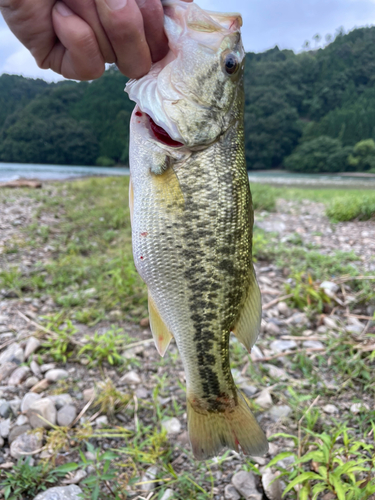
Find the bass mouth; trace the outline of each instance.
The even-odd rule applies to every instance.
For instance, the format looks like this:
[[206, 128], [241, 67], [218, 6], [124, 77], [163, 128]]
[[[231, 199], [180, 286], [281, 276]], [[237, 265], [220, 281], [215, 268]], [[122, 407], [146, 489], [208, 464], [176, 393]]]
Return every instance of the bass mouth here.
[[146, 116], [149, 123], [149, 128], [151, 133], [156, 140], [161, 143], [170, 147], [178, 148], [184, 146], [184, 144], [180, 142], [175, 140], [169, 135], [167, 131], [157, 124], [155, 122], [152, 117], [148, 114], [144, 112], [138, 107], [137, 111], [135, 113], [136, 116], [141, 117], [144, 115]]

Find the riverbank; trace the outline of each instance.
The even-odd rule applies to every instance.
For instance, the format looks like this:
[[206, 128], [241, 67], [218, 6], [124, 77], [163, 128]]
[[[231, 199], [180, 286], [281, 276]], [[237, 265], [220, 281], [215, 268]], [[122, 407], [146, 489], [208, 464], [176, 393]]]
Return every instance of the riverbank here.
[[[43, 462], [61, 486], [75, 483], [89, 499], [99, 487], [100, 498], [224, 500], [253, 495], [255, 499], [281, 500], [280, 492], [301, 472], [319, 472], [319, 467], [337, 468], [336, 453], [340, 460], [362, 460], [372, 473], [357, 472], [357, 480], [368, 478], [370, 486], [374, 481], [371, 460], [375, 450], [371, 423], [375, 418], [374, 399], [375, 305], [375, 220], [334, 223], [325, 216], [325, 197], [322, 192], [254, 187], [254, 203], [257, 208], [254, 246], [257, 274], [263, 298], [262, 333], [250, 356], [233, 336], [230, 347], [232, 371], [237, 384], [250, 399], [251, 407], [270, 440], [270, 454], [261, 458], [244, 457], [230, 450], [217, 459], [198, 464], [192, 456], [186, 433], [185, 379], [180, 359], [173, 341], [164, 359], [160, 358], [152, 342], [148, 324], [146, 290], [135, 271], [131, 253], [131, 234], [127, 201], [128, 178], [87, 179], [66, 183], [45, 183], [40, 190], [28, 191], [18, 189], [0, 192], [0, 398], [0, 466], [3, 488], [8, 468], [16, 479], [16, 458], [27, 453], [34, 469]], [[330, 445], [331, 454], [296, 465], [299, 456], [306, 456], [328, 439], [335, 439]], [[52, 487], [40, 469], [33, 494], [29, 485], [21, 494], [25, 500], [33, 499], [43, 484]], [[319, 500], [335, 495], [323, 481]], [[283, 473], [282, 481], [270, 484], [278, 470]], [[72, 462], [71, 474], [57, 467]], [[293, 488], [283, 498], [296, 499], [297, 491]], [[317, 480], [305, 478], [304, 487], [313, 487]], [[359, 442], [355, 455], [348, 450], [354, 441]], [[26, 434], [33, 427], [42, 427], [39, 433]], [[345, 487], [350, 479], [341, 477]]]

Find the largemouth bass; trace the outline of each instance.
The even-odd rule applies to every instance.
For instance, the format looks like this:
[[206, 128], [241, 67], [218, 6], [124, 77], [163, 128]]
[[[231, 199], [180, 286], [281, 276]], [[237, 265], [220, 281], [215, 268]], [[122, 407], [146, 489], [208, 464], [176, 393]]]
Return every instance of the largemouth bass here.
[[130, 147], [130, 198], [134, 260], [138, 272], [148, 287], [150, 324], [159, 353], [163, 355], [174, 336], [186, 373], [188, 429], [193, 452], [197, 459], [205, 459], [217, 455], [224, 446], [252, 455], [263, 455], [269, 447], [264, 434], [250, 410], [245, 398], [235, 386], [229, 365], [229, 339], [231, 330], [249, 351], [256, 341], [261, 319], [261, 299], [252, 264], [252, 238], [253, 210], [245, 161], [243, 113], [244, 102], [243, 79], [244, 51], [240, 37], [241, 17], [236, 14], [221, 14], [204, 11], [195, 4], [174, 0], [163, 1], [165, 13], [165, 28], [171, 50], [164, 60], [155, 64], [145, 77], [129, 82], [126, 89], [130, 98], [137, 103], [131, 118]]

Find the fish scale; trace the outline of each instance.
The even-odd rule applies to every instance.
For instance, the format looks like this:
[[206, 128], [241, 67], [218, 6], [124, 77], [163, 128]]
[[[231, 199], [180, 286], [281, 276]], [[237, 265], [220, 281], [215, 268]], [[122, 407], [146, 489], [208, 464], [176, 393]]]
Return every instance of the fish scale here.
[[[260, 297], [251, 258], [253, 214], [250, 191], [245, 162], [243, 120], [243, 66], [231, 81], [223, 72], [221, 51], [232, 50], [244, 57], [238, 30], [233, 33], [216, 21], [213, 13], [206, 13], [195, 5], [171, 0], [167, 12], [171, 20], [175, 9], [177, 22], [184, 22], [181, 13], [186, 14], [185, 33], [192, 38], [206, 36], [204, 31], [192, 34], [191, 30], [199, 28], [200, 16], [205, 29], [211, 29], [221, 44], [211, 58], [213, 63], [198, 72], [203, 91], [195, 108], [191, 97], [198, 93], [188, 85], [194, 81], [194, 71], [186, 84], [188, 88], [183, 92], [183, 81], [176, 85], [184, 58], [176, 59], [161, 69], [155, 86], [155, 67], [150, 76], [140, 80], [137, 100], [137, 82], [130, 82], [128, 93], [138, 104], [131, 118], [130, 150], [132, 230], [134, 259], [138, 272], [148, 287], [149, 295], [150, 324], [159, 352], [163, 355], [173, 335], [184, 365], [187, 384], [187, 402], [189, 435], [195, 456], [199, 459], [215, 456], [225, 446], [258, 456], [267, 450], [267, 442], [244, 397], [236, 388], [230, 369], [229, 356], [229, 337], [232, 330], [249, 350], [256, 340], [260, 323]], [[173, 108], [168, 99], [163, 109], [163, 101], [158, 100], [157, 110], [174, 110], [164, 120], [165, 125], [172, 123], [179, 135], [170, 139], [181, 147], [174, 148], [161, 142], [167, 131], [158, 138], [147, 114], [162, 128], [163, 116], [152, 115], [151, 91], [156, 91], [158, 82], [163, 82], [163, 91], [157, 95], [169, 95], [164, 72], [173, 76], [173, 100], [178, 88], [182, 95]], [[184, 54], [183, 31], [171, 28], [168, 20], [166, 30], [172, 48], [174, 42]], [[209, 95], [208, 78], [216, 98]], [[212, 103], [201, 110], [202, 99]], [[189, 28], [189, 16], [194, 18], [194, 28]], [[197, 49], [198, 60], [202, 41], [200, 37]], [[191, 50], [192, 44], [190, 38], [185, 50]], [[216, 108], [215, 99], [221, 102]]]

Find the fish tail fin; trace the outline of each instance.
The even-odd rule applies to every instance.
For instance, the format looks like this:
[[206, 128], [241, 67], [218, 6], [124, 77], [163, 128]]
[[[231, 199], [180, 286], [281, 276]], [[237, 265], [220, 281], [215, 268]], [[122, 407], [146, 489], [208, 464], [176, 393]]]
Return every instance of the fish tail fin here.
[[187, 411], [189, 436], [195, 458], [199, 460], [207, 459], [218, 455], [225, 446], [238, 452], [239, 445], [245, 455], [259, 456], [264, 455], [268, 449], [268, 443], [265, 435], [251, 411], [242, 393], [238, 391], [237, 404], [234, 406], [228, 403], [228, 409], [220, 412], [211, 412], [206, 409], [200, 408], [191, 397], [187, 399]]

